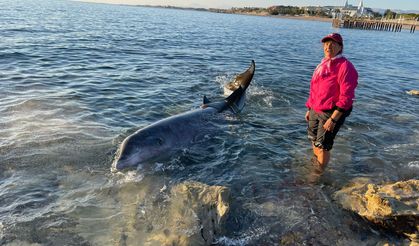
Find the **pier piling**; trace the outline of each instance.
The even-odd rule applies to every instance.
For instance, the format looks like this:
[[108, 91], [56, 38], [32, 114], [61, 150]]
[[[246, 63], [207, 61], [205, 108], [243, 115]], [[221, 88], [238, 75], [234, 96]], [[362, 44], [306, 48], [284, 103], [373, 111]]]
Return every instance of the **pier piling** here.
[[367, 30], [385, 31], [394, 32], [400, 32], [404, 29], [409, 29], [409, 26], [410, 26], [410, 33], [414, 33], [416, 28], [417, 24], [408, 25], [404, 25], [403, 23], [379, 20], [373, 20], [353, 19], [333, 19], [332, 24], [333, 27], [338, 28], [349, 28]]

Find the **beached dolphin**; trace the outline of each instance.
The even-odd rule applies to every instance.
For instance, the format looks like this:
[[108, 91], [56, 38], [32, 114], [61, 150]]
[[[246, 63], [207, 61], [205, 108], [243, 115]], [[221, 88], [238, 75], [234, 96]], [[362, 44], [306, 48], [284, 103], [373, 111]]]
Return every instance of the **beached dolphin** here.
[[161, 157], [169, 155], [179, 150], [187, 147], [205, 138], [214, 131], [208, 130], [214, 127], [214, 122], [223, 117], [225, 112], [239, 113], [244, 108], [245, 94], [246, 90], [252, 80], [255, 69], [255, 62], [252, 60], [250, 67], [244, 72], [238, 75], [236, 80], [240, 85], [230, 96], [221, 101], [215, 102], [211, 102], [204, 96], [203, 103], [200, 108], [163, 119], [141, 129], [130, 135], [121, 143], [112, 166], [112, 171], [128, 168], [136, 168], [139, 164], [151, 163], [157, 160]]
[[213, 127], [212, 121], [221, 113], [230, 111], [234, 113], [240, 112], [244, 108], [245, 92], [253, 77], [255, 70], [255, 64], [253, 59], [250, 66], [244, 73], [238, 75], [236, 80], [240, 85], [230, 96], [221, 101], [215, 102], [211, 102], [204, 96], [203, 104], [200, 108], [163, 119], [141, 129], [126, 138], [121, 144], [112, 165], [112, 170], [121, 170], [127, 168], [135, 168], [139, 165], [154, 161], [160, 157], [169, 155], [180, 149], [187, 147], [203, 138], [209, 133], [207, 129]]

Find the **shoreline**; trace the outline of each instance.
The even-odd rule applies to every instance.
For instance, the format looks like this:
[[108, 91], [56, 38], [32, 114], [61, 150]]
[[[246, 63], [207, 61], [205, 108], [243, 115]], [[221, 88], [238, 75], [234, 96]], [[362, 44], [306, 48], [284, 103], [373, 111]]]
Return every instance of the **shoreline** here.
[[[128, 6], [139, 7], [154, 8], [173, 9], [184, 10], [199, 11], [216, 13], [229, 14], [242, 15], [255, 16], [275, 18], [286, 19], [298, 20], [313, 21], [326, 22], [333, 23], [333, 18], [317, 16], [303, 16], [281, 15], [271, 15], [266, 12], [257, 13], [255, 12], [232, 12], [231, 10], [227, 9], [203, 8], [183, 7], [169, 6], [147, 5], [134, 4], [114, 3], [104, 1], [74, 0], [72, 1], [78, 2], [113, 5]], [[410, 29], [412, 25], [419, 26], [419, 22], [412, 20], [403, 20], [402, 23], [402, 29]], [[386, 23], [399, 23], [399, 20], [385, 20]], [[374, 21], [379, 21], [378, 19]]]
[[78, 2], [98, 4], [116, 5], [137, 7], [154, 8], [173, 9], [184, 10], [199, 11], [217, 13], [228, 14], [243, 15], [256, 16], [276, 18], [292, 19], [299, 20], [317, 21], [326, 22], [332, 22], [333, 18], [314, 16], [303, 16], [281, 15], [270, 15], [265, 12], [264, 13], [244, 12], [231, 12], [231, 10], [227, 9], [204, 8], [182, 7], [170, 6], [148, 5], [132, 4], [116, 3], [112, 3], [104, 1], [100, 1], [78, 0], [72, 0]]
[[330, 22], [330, 24], [333, 20], [333, 18], [324, 17], [312, 16], [300, 16], [282, 15], [261, 15], [249, 13], [250, 14], [242, 13], [230, 13], [233, 14], [240, 14], [256, 16], [268, 17], [273, 18], [285, 19], [302, 20], [311, 21]]

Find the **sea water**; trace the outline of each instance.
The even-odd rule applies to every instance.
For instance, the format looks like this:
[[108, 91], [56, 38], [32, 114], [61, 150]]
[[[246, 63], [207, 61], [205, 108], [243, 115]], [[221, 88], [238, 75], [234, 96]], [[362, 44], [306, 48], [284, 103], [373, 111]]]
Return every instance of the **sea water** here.
[[[0, 7], [0, 244], [81, 245], [142, 245], [150, 232], [163, 227], [165, 220], [158, 212], [165, 208], [156, 198], [178, 182], [191, 181], [228, 187], [231, 191], [231, 207], [223, 234], [217, 237], [218, 245], [273, 245], [297, 242], [304, 244], [350, 244], [375, 243], [385, 240], [400, 243], [402, 239], [370, 227], [367, 223], [341, 209], [332, 199], [333, 193], [356, 178], [362, 177], [378, 183], [418, 178], [419, 144], [419, 98], [405, 92], [414, 89], [419, 89], [418, 36], [405, 30], [399, 33], [332, 28], [331, 23], [195, 11], [84, 3], [69, 1], [20, 1], [2, 0]], [[153, 164], [146, 172], [130, 171], [124, 174], [111, 174], [111, 164], [118, 146], [125, 137], [138, 129], [163, 118], [199, 107], [203, 94], [213, 100], [223, 99], [223, 85], [249, 66], [252, 59], [256, 60], [256, 73], [247, 94], [247, 104], [240, 116], [232, 118], [220, 134], [211, 137], [200, 145], [185, 149], [168, 160]], [[353, 62], [360, 75], [353, 111], [337, 137], [329, 166], [322, 175], [314, 173], [311, 163], [311, 146], [306, 136], [305, 107], [312, 72], [322, 58], [321, 37], [331, 32], [340, 32], [344, 38], [344, 55]], [[147, 215], [149, 219], [138, 224], [142, 215]]]

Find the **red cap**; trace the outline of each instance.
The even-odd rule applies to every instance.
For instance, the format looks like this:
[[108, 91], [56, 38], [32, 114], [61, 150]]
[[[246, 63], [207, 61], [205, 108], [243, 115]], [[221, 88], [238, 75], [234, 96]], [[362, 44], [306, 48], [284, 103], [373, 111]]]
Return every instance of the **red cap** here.
[[332, 40], [340, 44], [341, 45], [343, 45], [343, 41], [342, 36], [338, 33], [332, 33], [322, 38], [321, 42], [325, 42], [329, 40]]

